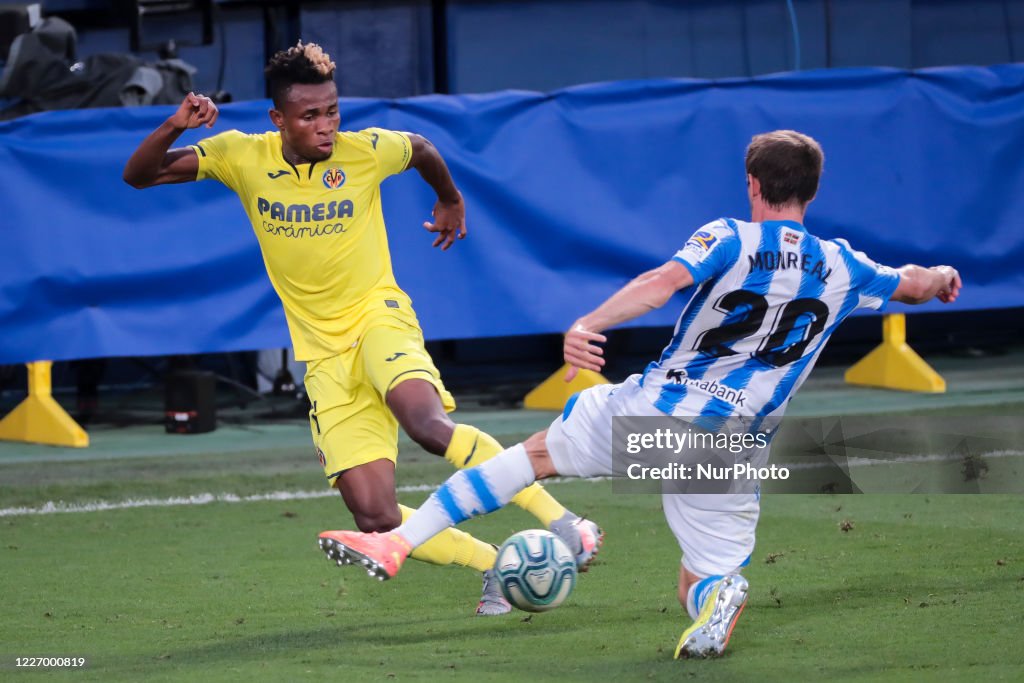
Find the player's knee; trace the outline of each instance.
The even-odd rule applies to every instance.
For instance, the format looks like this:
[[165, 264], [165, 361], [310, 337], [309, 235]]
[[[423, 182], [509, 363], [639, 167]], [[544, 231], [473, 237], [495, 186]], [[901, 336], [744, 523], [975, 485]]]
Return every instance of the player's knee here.
[[436, 455], [444, 455], [454, 431], [454, 426], [445, 414], [438, 416], [425, 416], [412, 420], [405, 426], [405, 430], [411, 439], [427, 451]]
[[353, 513], [354, 520], [358, 529], [362, 532], [367, 533], [375, 532], [380, 533], [390, 531], [398, 527], [402, 521], [401, 514], [397, 507], [393, 510], [380, 510], [365, 512]]
[[546, 439], [547, 429], [533, 435], [523, 442], [524, 447], [530, 460], [535, 476], [539, 480], [554, 476], [558, 474], [546, 445]]

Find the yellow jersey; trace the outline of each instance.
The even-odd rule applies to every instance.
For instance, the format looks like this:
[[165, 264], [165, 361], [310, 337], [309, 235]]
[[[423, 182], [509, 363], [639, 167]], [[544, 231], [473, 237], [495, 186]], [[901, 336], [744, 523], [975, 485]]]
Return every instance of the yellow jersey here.
[[268, 275], [283, 304], [297, 360], [313, 360], [333, 356], [351, 347], [370, 323], [397, 320], [419, 327], [409, 297], [399, 288], [394, 278], [381, 206], [380, 183], [389, 176], [406, 170], [413, 152], [408, 134], [372, 128], [357, 132], [338, 132], [332, 156], [327, 160], [295, 166], [283, 159], [281, 133], [245, 134], [234, 129], [203, 140], [192, 146], [200, 160], [197, 180], [214, 178], [238, 194], [258, 239]]

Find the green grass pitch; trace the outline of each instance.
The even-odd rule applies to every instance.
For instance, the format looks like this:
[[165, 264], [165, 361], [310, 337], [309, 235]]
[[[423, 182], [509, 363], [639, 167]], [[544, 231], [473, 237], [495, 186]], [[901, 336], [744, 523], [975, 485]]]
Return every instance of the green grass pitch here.
[[[361, 681], [674, 680], [719, 681], [1022, 680], [1024, 621], [1024, 506], [1016, 495], [944, 495], [766, 496], [749, 578], [752, 596], [722, 660], [673, 662], [671, 652], [688, 620], [675, 598], [679, 553], [655, 496], [615, 494], [608, 482], [555, 483], [550, 490], [570, 507], [597, 520], [608, 531], [605, 549], [564, 606], [547, 614], [474, 618], [480, 578], [467, 569], [429, 567], [411, 561], [396, 580], [377, 584], [356, 568], [339, 568], [325, 560], [314, 544], [318, 531], [352, 524], [338, 498], [171, 507], [0, 518], [0, 583], [4, 602], [0, 630], [0, 679], [16, 680], [33, 676], [10, 666], [16, 656], [59, 655], [88, 657], [86, 670], [47, 671], [46, 678], [107, 681], [336, 680]], [[41, 465], [23, 463], [0, 466], [0, 507], [43, 500], [117, 500], [138, 496], [318, 488], [323, 485], [304, 443], [297, 438], [293, 451], [209, 454]], [[463, 527], [495, 543], [536, 521], [517, 509], [508, 509]], [[445, 464], [415, 452], [402, 455], [401, 483], [438, 482], [449, 472]], [[415, 506], [427, 494], [411, 493], [402, 500]]]

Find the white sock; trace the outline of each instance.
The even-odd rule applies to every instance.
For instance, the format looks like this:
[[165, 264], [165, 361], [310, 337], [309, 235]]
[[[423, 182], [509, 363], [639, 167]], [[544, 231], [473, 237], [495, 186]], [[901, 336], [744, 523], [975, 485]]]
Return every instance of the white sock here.
[[420, 508], [410, 516], [407, 521], [394, 531], [399, 534], [414, 547], [419, 546], [447, 527], [456, 525], [471, 517], [491, 512], [504, 506], [520, 491], [536, 481], [533, 468], [524, 446], [517, 444], [476, 467], [458, 471], [436, 490]]
[[724, 577], [723, 575], [712, 575], [692, 584], [688, 592], [686, 608], [692, 619], [696, 620], [700, 613], [708, 596], [715, 587]]
[[691, 619], [696, 620], [699, 614], [699, 610], [696, 607], [694, 597], [695, 590], [698, 582], [695, 582], [690, 585], [685, 603], [686, 609]]

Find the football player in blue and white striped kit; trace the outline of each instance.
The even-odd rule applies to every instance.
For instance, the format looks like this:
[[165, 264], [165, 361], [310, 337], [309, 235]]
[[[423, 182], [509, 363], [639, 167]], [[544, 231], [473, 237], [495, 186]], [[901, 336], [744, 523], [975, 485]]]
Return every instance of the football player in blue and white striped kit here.
[[[321, 534], [321, 546], [333, 560], [362, 563], [383, 578], [393, 577], [410, 551], [445, 528], [502, 506], [533, 481], [556, 475], [584, 477], [612, 474], [612, 418], [616, 416], [679, 416], [710, 427], [734, 417], [754, 426], [781, 417], [789, 400], [809, 374], [827, 339], [841, 322], [858, 308], [883, 309], [889, 300], [918, 305], [936, 298], [947, 304], [956, 300], [962, 284], [958, 272], [950, 266], [891, 268], [879, 265], [841, 239], [823, 241], [803, 226], [807, 206], [815, 196], [823, 164], [823, 151], [814, 139], [793, 131], [777, 131], [754, 136], [746, 152], [747, 185], [752, 214], [750, 222], [723, 217], [700, 228], [668, 262], [634, 279], [597, 308], [578, 320], [564, 337], [564, 358], [572, 366], [568, 380], [580, 369], [600, 370], [604, 364], [601, 332], [666, 304], [676, 291], [690, 290], [690, 297], [660, 358], [620, 384], [595, 386], [573, 397], [550, 427], [475, 468], [460, 471], [443, 484], [402, 526], [383, 535], [330, 530]], [[739, 573], [753, 551], [759, 508], [758, 493], [663, 494], [664, 513], [683, 551], [678, 597], [693, 620], [678, 642], [675, 657], [700, 657], [721, 655], [747, 598], [748, 583]]]

